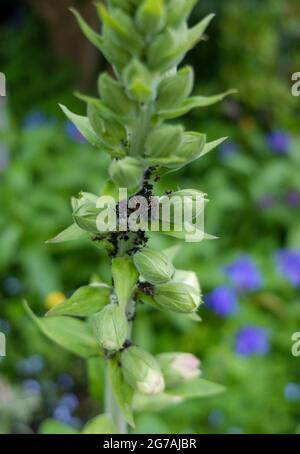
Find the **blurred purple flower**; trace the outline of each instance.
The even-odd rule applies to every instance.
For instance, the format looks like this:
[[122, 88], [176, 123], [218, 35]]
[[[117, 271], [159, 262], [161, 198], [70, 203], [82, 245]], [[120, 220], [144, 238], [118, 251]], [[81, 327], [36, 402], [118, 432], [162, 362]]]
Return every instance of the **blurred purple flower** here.
[[209, 425], [214, 428], [217, 428], [223, 425], [225, 420], [225, 416], [223, 412], [220, 410], [215, 409], [215, 410], [210, 411], [208, 418]]
[[293, 286], [297, 288], [300, 287], [300, 250], [286, 249], [284, 250], [277, 251], [276, 258], [278, 270]]
[[221, 159], [221, 160], [225, 160], [230, 157], [234, 155], [238, 152], [238, 148], [237, 144], [233, 141], [226, 141], [226, 142], [222, 144], [219, 148], [219, 155]]
[[12, 276], [11, 277], [7, 277], [4, 281], [3, 286], [5, 291], [10, 295], [15, 296], [20, 294], [23, 290], [23, 285], [21, 281], [17, 278]]
[[65, 130], [68, 137], [77, 142], [86, 143], [87, 143], [86, 139], [83, 136], [71, 121], [66, 121], [65, 126]]
[[209, 293], [205, 299], [205, 301], [210, 309], [214, 312], [221, 317], [226, 317], [236, 312], [237, 308], [237, 299], [234, 290], [227, 286], [219, 286], [210, 293]]
[[76, 395], [74, 394], [65, 394], [60, 400], [59, 405], [67, 407], [70, 411], [70, 412], [74, 412], [77, 408], [79, 404], [79, 401]]
[[294, 208], [300, 206], [300, 192], [292, 189], [288, 191], [286, 195], [286, 200], [289, 206], [294, 207]]
[[295, 383], [289, 383], [285, 386], [284, 391], [284, 396], [287, 401], [291, 402], [295, 402], [300, 400], [300, 385]]
[[256, 265], [248, 255], [244, 254], [239, 257], [236, 261], [231, 264], [224, 267], [225, 273], [237, 288], [242, 291], [254, 291], [260, 289], [262, 285], [262, 277], [259, 270]]
[[291, 141], [291, 139], [289, 135], [283, 131], [279, 130], [277, 130], [272, 132], [267, 135], [267, 142], [270, 148], [274, 151], [280, 154], [284, 154], [288, 152], [290, 147]]
[[41, 388], [40, 383], [36, 380], [32, 379], [28, 379], [23, 382], [23, 389], [28, 392], [32, 394], [36, 394], [40, 393]]
[[265, 210], [272, 208], [274, 204], [274, 200], [272, 196], [268, 195], [263, 195], [258, 199], [257, 204], [260, 209]]
[[29, 130], [33, 129], [40, 126], [47, 124], [49, 120], [47, 116], [44, 113], [37, 111], [31, 113], [26, 116], [23, 122], [23, 125], [24, 129]]
[[44, 362], [42, 357], [38, 355], [34, 355], [30, 357], [22, 360], [17, 363], [16, 367], [18, 371], [19, 372], [26, 375], [33, 374], [37, 374], [41, 372], [43, 370], [44, 366]]
[[59, 375], [57, 379], [57, 383], [59, 386], [60, 387], [66, 390], [69, 389], [73, 387], [74, 383], [73, 377], [69, 374], [65, 373], [63, 373]]
[[255, 326], [249, 326], [251, 325], [241, 328], [236, 337], [236, 353], [242, 356], [250, 356], [255, 354], [260, 355], [264, 355], [268, 353], [270, 348], [268, 335], [265, 329]]
[[73, 417], [68, 407], [62, 405], [58, 405], [54, 410], [53, 415], [54, 419], [55, 419], [60, 422], [71, 426], [75, 428], [75, 429], [79, 429], [82, 425], [82, 423], [80, 419], [76, 417]]

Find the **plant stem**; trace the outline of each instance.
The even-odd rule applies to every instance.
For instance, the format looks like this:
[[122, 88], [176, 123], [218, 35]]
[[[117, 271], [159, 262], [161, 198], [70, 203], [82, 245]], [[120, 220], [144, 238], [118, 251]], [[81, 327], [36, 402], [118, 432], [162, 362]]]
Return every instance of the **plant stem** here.
[[105, 412], [111, 419], [114, 423], [117, 430], [117, 434], [127, 434], [127, 424], [121, 413], [120, 409], [114, 397], [110, 381], [108, 370], [107, 369], [105, 380]]

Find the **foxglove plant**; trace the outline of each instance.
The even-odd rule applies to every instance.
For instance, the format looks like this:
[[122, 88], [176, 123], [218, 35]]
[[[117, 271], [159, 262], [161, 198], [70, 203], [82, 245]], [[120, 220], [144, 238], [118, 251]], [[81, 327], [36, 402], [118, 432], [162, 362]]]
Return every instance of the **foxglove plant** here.
[[[191, 96], [194, 78], [192, 67], [187, 66], [177, 69], [186, 53], [202, 40], [213, 15], [207, 16], [191, 29], [186, 24], [196, 0], [108, 0], [106, 5], [96, 4], [102, 23], [102, 34], [95, 33], [77, 12], [73, 11], [84, 34], [102, 53], [112, 66], [113, 76], [107, 73], [101, 74], [98, 81], [99, 99], [77, 94], [87, 105], [87, 116], [76, 115], [62, 105], [62, 110], [87, 141], [101, 152], [107, 152], [112, 158], [108, 171], [109, 177], [101, 195], [117, 200], [119, 188], [127, 188], [130, 200], [138, 195], [146, 199], [148, 212], [155, 189], [155, 182], [167, 172], [173, 172], [201, 157], [224, 141], [224, 138], [208, 143], [205, 134], [187, 131], [178, 123], [171, 122], [195, 108], [208, 106], [222, 100], [229, 92], [210, 97]], [[96, 245], [106, 249], [111, 261], [112, 286], [99, 282], [78, 289], [70, 298], [51, 309], [44, 318], [37, 318], [26, 305], [28, 311], [46, 335], [62, 346], [85, 358], [101, 356], [106, 362], [107, 369], [106, 390], [106, 431], [125, 432], [127, 423], [133, 426], [133, 410], [157, 394], [159, 401], [170, 404], [182, 401], [185, 397], [201, 396], [221, 391], [221, 387], [200, 379], [199, 361], [192, 354], [176, 353], [163, 353], [156, 357], [133, 343], [132, 331], [139, 303], [149, 304], [162, 311], [174, 312], [197, 320], [196, 313], [202, 301], [200, 287], [195, 273], [175, 269], [169, 252], [156, 251], [148, 247], [148, 241], [143, 222], [138, 230], [129, 228], [104, 231], [98, 221], [103, 209], [99, 205], [99, 195], [83, 193], [72, 200], [73, 224], [49, 242], [56, 243], [85, 237]], [[189, 195], [192, 207], [194, 198], [202, 194], [194, 189], [176, 192], [179, 198]], [[162, 233], [185, 239], [185, 229], [179, 234], [171, 222], [171, 227]], [[117, 217], [124, 220], [124, 210], [121, 215], [122, 200], [116, 204]], [[125, 214], [126, 221], [132, 211], [129, 207]], [[195, 239], [203, 239], [203, 233]]]

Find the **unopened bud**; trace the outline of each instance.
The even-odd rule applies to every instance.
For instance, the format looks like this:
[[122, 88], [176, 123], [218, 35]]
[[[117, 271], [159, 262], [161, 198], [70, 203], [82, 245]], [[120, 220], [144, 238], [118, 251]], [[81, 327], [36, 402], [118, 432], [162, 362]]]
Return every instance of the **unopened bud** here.
[[139, 31], [145, 35], [152, 35], [159, 32], [164, 26], [166, 22], [166, 17], [164, 4], [164, 0], [144, 0], [141, 4], [137, 12], [136, 21]]
[[190, 94], [192, 90], [194, 78], [193, 68], [187, 66], [178, 71], [175, 75], [170, 76], [163, 79], [158, 88], [158, 93], [157, 106], [158, 110], [166, 110], [174, 108], [182, 104], [187, 98]]
[[109, 173], [112, 180], [115, 184], [117, 186], [130, 189], [133, 188], [138, 188], [142, 182], [143, 176], [143, 169], [141, 163], [138, 159], [131, 157], [125, 157], [124, 159], [118, 160], [114, 160], [111, 164], [109, 169]]
[[147, 157], [154, 158], [156, 157], [161, 158], [168, 157], [174, 154], [181, 144], [183, 135], [183, 127], [181, 126], [163, 125], [163, 126], [156, 128], [150, 133], [146, 142], [146, 151], [145, 153]]
[[128, 332], [128, 322], [123, 310], [116, 304], [110, 304], [105, 306], [103, 310], [95, 315], [93, 318], [93, 324], [95, 337], [102, 348], [111, 351], [116, 351], [121, 349], [125, 342], [127, 338]]
[[172, 264], [166, 255], [158, 251], [148, 248], [147, 248], [134, 255], [134, 263], [137, 269], [146, 281], [150, 283], [155, 285], [162, 284], [167, 282], [171, 279], [174, 274], [175, 270]]
[[165, 385], [163, 376], [159, 365], [156, 359], [149, 353], [135, 346], [131, 346], [122, 352], [121, 357], [122, 370], [125, 380], [135, 389], [144, 394], [152, 395], [163, 393]]
[[201, 302], [200, 293], [196, 289], [189, 285], [179, 282], [170, 282], [156, 287], [154, 291], [154, 299], [157, 304], [161, 309], [175, 312], [180, 313], [190, 313], [195, 312], [198, 308]]
[[155, 94], [153, 77], [149, 72], [146, 66], [137, 60], [133, 60], [126, 68], [124, 72], [124, 77], [123, 77], [128, 97], [133, 100], [141, 103], [150, 101], [154, 98]]
[[169, 386], [175, 386], [180, 384], [186, 381], [191, 380], [197, 378], [201, 374], [200, 367], [201, 362], [198, 358], [193, 355], [189, 353], [164, 353], [157, 356], [157, 358], [164, 376], [166, 384]]

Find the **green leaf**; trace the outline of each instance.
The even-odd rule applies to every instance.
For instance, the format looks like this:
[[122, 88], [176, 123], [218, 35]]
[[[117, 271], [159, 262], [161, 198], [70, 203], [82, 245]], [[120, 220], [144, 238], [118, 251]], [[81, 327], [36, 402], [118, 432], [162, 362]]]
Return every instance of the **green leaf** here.
[[45, 242], [48, 244], [52, 244], [70, 241], [73, 241], [82, 238], [86, 236], [86, 232], [79, 228], [77, 224], [74, 223], [66, 229], [53, 238]]
[[93, 356], [97, 356], [101, 353], [96, 341], [91, 332], [91, 329], [88, 323], [74, 318], [65, 316], [44, 318], [36, 317], [29, 307], [26, 301], [24, 301], [24, 306], [27, 313], [30, 317], [47, 337], [62, 347], [81, 357], [86, 358]]
[[110, 296], [111, 290], [109, 286], [105, 284], [92, 284], [94, 285], [85, 286], [80, 288], [67, 300], [57, 305], [46, 314], [46, 316], [71, 315], [71, 316], [86, 317], [96, 313], [100, 311], [104, 306], [110, 302]]
[[82, 31], [88, 40], [93, 44], [100, 50], [102, 50], [103, 42], [103, 38], [90, 27], [85, 21], [77, 10], [73, 8], [70, 8], [70, 10], [75, 16], [77, 20]]
[[152, 396], [148, 396], [144, 394], [139, 393], [135, 393], [133, 405], [136, 412], [158, 412], [163, 410], [171, 406], [177, 405], [183, 402], [185, 399], [179, 396], [170, 395], [165, 392], [160, 394]]
[[219, 394], [225, 391], [225, 387], [221, 385], [205, 380], [201, 378], [197, 378], [197, 379], [185, 382], [185, 383], [175, 387], [166, 391], [166, 393], [173, 396], [177, 396], [181, 397], [185, 399], [191, 399], [195, 398], [210, 397]]
[[195, 96], [190, 98], [185, 101], [178, 107], [174, 109], [165, 110], [161, 110], [158, 112], [158, 116], [163, 119], [174, 119], [184, 115], [195, 108], [206, 107], [210, 106], [219, 102], [223, 100], [227, 96], [231, 94], [236, 93], [236, 90], [229, 90], [221, 94], [216, 95], [207, 97], [203, 96]]
[[117, 430], [114, 424], [108, 415], [99, 415], [88, 422], [83, 428], [81, 433], [84, 434], [98, 435], [103, 434], [116, 434]]
[[125, 419], [130, 426], [134, 428], [135, 426], [133, 418], [132, 408], [133, 394], [133, 390], [125, 381], [123, 377], [122, 371], [117, 358], [116, 356], [108, 361], [108, 370], [113, 393], [116, 400]]
[[84, 116], [82, 116], [75, 114], [69, 110], [66, 106], [60, 104], [60, 107], [67, 117], [76, 127], [86, 140], [92, 145], [98, 148], [103, 148], [103, 144], [96, 134], [95, 133], [92, 127], [88, 118]]
[[135, 267], [131, 258], [120, 257], [113, 259], [112, 264], [112, 273], [114, 284], [115, 291], [118, 299], [119, 304], [124, 310], [131, 297], [139, 277], [139, 274]]
[[74, 435], [80, 433], [72, 427], [66, 424], [64, 424], [56, 420], [52, 419], [45, 419], [47, 420], [43, 421], [38, 430], [38, 433], [42, 435], [51, 435], [56, 434], [60, 435], [67, 434]]
[[200, 154], [199, 157], [201, 157], [205, 155], [220, 145], [225, 141], [226, 141], [228, 137], [224, 137], [214, 141], [208, 142], [205, 144], [204, 148]]

